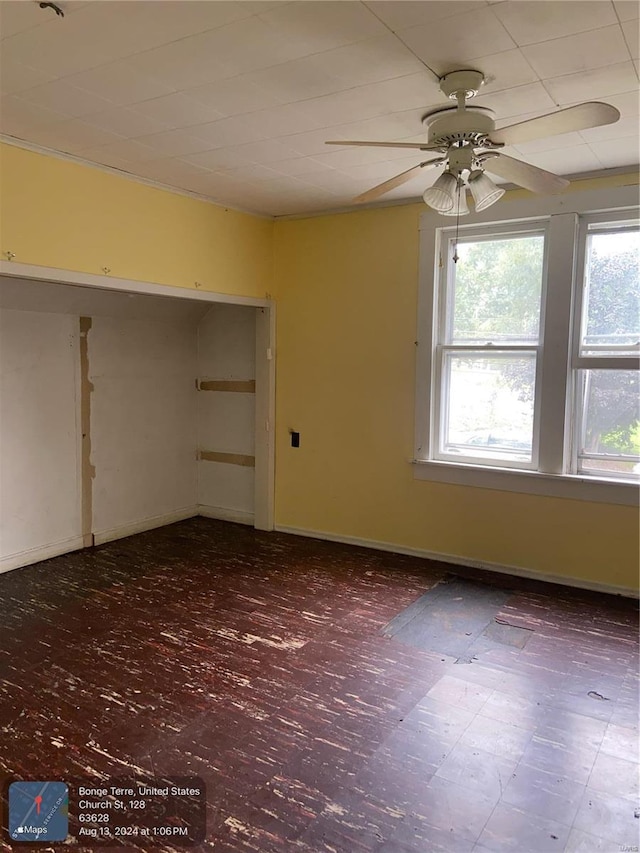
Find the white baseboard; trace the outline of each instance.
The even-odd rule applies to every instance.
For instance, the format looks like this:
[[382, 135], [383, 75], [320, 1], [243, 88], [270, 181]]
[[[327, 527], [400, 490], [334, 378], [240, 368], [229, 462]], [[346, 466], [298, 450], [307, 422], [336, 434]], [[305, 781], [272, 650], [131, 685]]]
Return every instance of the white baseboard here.
[[254, 524], [254, 513], [246, 511], [207, 505], [198, 505], [198, 513], [200, 516], [253, 526]]
[[44, 546], [29, 549], [0, 558], [0, 573], [23, 567], [73, 551], [78, 550], [84, 547], [84, 540], [81, 535], [63, 540]]
[[638, 598], [640, 594], [639, 590], [564, 576], [550, 574], [530, 569], [475, 560], [461, 556], [445, 554], [378, 541], [334, 534], [322, 531], [310, 530], [280, 525], [276, 525], [275, 530], [285, 533], [368, 548], [378, 550], [429, 559], [466, 567], [481, 569], [493, 572], [532, 579], [577, 588], [634, 598]]
[[94, 544], [99, 545], [107, 542], [126, 537], [184, 520], [198, 515], [198, 509], [195, 505], [172, 511], [169, 513], [144, 519], [94, 533]]

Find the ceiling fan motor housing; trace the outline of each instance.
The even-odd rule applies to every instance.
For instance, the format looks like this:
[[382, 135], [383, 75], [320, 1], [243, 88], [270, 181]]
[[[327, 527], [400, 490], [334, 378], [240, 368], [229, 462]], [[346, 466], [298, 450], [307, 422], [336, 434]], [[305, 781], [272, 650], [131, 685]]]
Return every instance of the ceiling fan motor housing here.
[[478, 110], [455, 109], [448, 110], [442, 115], [429, 122], [428, 133], [428, 141], [430, 145], [437, 145], [448, 146], [455, 143], [467, 142], [477, 146], [482, 146], [489, 138], [494, 129], [493, 117]]

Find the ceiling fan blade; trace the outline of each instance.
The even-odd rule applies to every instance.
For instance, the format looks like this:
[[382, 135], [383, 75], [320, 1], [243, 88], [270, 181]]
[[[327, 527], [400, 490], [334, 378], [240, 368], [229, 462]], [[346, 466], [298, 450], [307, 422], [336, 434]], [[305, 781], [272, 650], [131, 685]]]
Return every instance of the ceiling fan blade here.
[[496, 130], [491, 133], [491, 141], [508, 145], [518, 144], [545, 137], [591, 128], [616, 122], [620, 117], [620, 112], [614, 107], [608, 104], [597, 102], [587, 102]]
[[435, 160], [423, 162], [399, 174], [367, 191], [354, 199], [355, 202], [362, 203], [373, 200], [399, 186], [408, 181], [422, 169], [426, 166], [432, 166], [444, 162], [444, 158], [440, 158]]
[[432, 146], [427, 143], [411, 143], [393, 142], [371, 141], [328, 141], [324, 144], [345, 146], [349, 145], [354, 146], [382, 147], [395, 148], [403, 148], [423, 150], [437, 150], [443, 146]]
[[552, 173], [527, 163], [499, 153], [482, 162], [484, 169], [489, 172], [512, 182], [533, 192], [543, 194], [552, 194], [560, 192], [569, 185], [569, 181]]

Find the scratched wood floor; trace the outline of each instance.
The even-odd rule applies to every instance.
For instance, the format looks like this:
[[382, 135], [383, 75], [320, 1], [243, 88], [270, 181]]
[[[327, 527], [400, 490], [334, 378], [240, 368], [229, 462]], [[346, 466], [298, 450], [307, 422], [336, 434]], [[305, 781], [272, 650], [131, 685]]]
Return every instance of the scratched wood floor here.
[[281, 853], [375, 853], [617, 851], [638, 845], [638, 607], [623, 600], [494, 576], [494, 582], [513, 592], [497, 614], [509, 624], [534, 629], [525, 648], [493, 648], [466, 666], [433, 651], [422, 651], [380, 635], [385, 624], [452, 570], [441, 564], [251, 529], [203, 519], [195, 519], [0, 576], [0, 778], [91, 777], [98, 779], [133, 772], [200, 775], [208, 784], [208, 839], [197, 851]]

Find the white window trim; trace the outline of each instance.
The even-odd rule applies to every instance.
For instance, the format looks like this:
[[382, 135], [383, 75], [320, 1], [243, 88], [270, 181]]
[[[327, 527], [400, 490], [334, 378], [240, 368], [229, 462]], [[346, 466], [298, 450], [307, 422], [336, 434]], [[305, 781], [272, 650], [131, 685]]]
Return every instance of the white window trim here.
[[[450, 226], [441, 216], [429, 211], [421, 214], [416, 382], [415, 439], [413, 470], [416, 479], [436, 482], [613, 504], [638, 505], [638, 483], [567, 473], [565, 466], [572, 450], [572, 429], [564, 429], [572, 393], [571, 366], [576, 333], [573, 326], [578, 239], [578, 216], [588, 214], [590, 221], [628, 210], [631, 218], [637, 217], [638, 186], [632, 185], [605, 189], [577, 191], [554, 197], [531, 197], [499, 202], [487, 211], [464, 218], [459, 233], [472, 229], [476, 232], [485, 225], [506, 230], [517, 223], [534, 228], [549, 222], [549, 240], [547, 277], [548, 287], [541, 320], [540, 388], [544, 382], [545, 393], [541, 400], [540, 421], [546, 428], [540, 432], [538, 471], [438, 460], [433, 454], [434, 416], [430, 391], [434, 374], [435, 344], [440, 312], [433, 293], [439, 279], [439, 255], [436, 237], [439, 230], [448, 230]], [[574, 247], [573, 256], [565, 250], [569, 240]], [[556, 333], [559, 328], [569, 331], [569, 335]]]
[[[443, 341], [448, 337], [445, 328], [447, 320], [447, 296], [451, 291], [453, 268], [443, 260], [452, 249], [454, 228], [445, 226], [437, 231], [436, 244], [439, 271], [435, 297], [436, 305], [435, 340]], [[544, 328], [544, 317], [541, 313], [538, 340], [527, 344], [504, 344], [497, 343], [489, 348], [479, 344], [466, 346], [440, 343], [436, 349], [433, 376], [438, 376], [443, 383], [443, 363], [446, 352], [468, 350], [496, 356], [509, 352], [533, 353], [537, 373], [540, 369]], [[435, 461], [473, 464], [480, 464], [484, 467], [494, 467], [489, 463], [479, 463], [475, 458], [461, 454], [452, 460], [450, 455], [439, 451], [438, 435], [443, 435], [445, 411], [443, 385], [431, 397], [436, 401], [430, 426], [429, 457]], [[506, 224], [498, 236], [503, 237], [537, 234], [545, 236], [542, 291], [541, 299], [544, 304], [548, 258], [548, 219]], [[534, 406], [534, 430], [531, 462], [522, 463], [503, 460], [502, 467], [508, 468], [538, 470], [539, 439], [540, 393], [541, 383], [536, 382]], [[473, 239], [492, 241], [497, 236], [495, 228], [490, 227], [473, 229]]]

